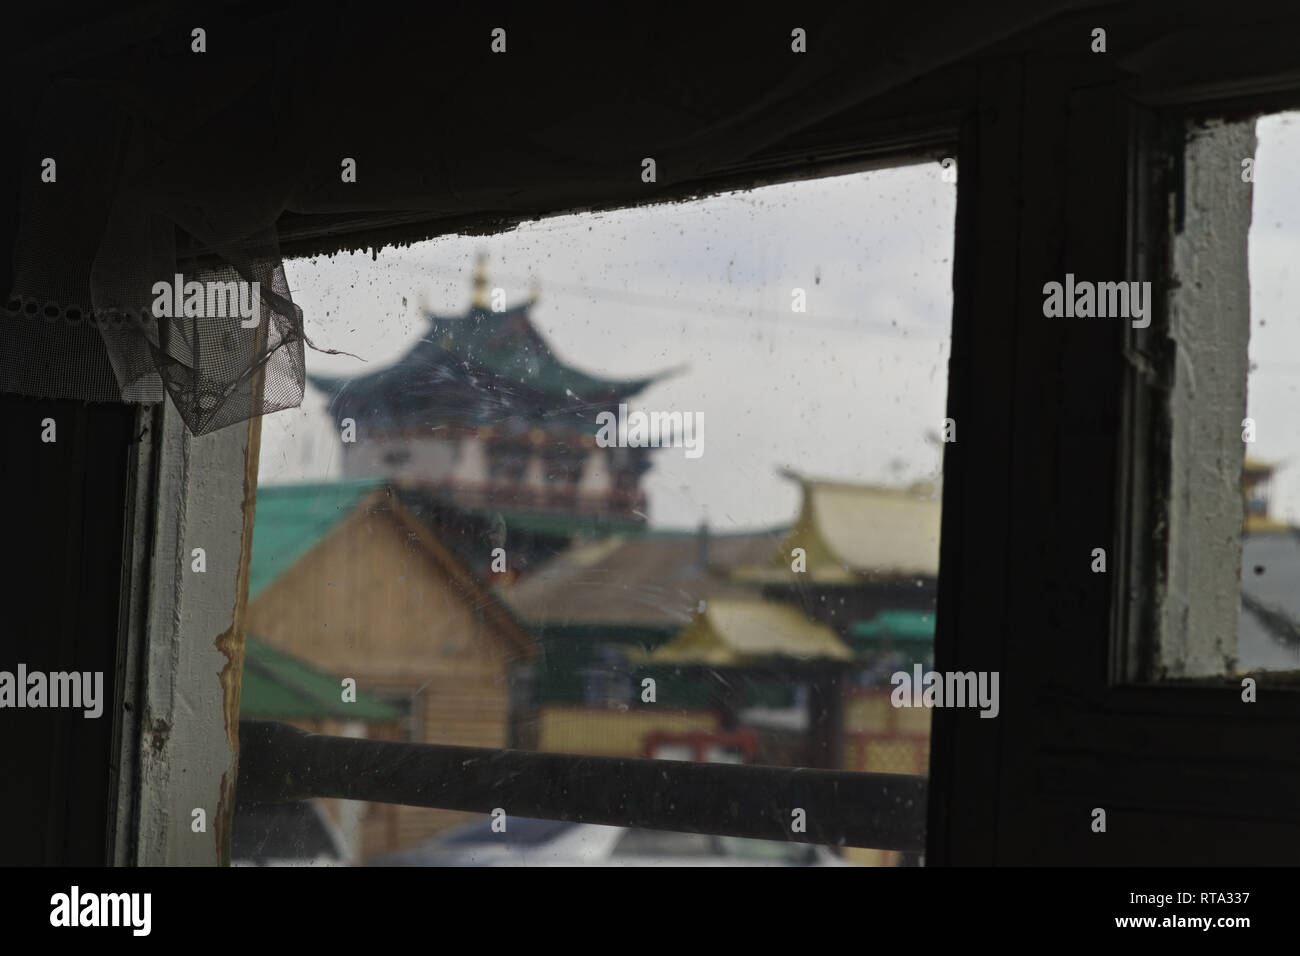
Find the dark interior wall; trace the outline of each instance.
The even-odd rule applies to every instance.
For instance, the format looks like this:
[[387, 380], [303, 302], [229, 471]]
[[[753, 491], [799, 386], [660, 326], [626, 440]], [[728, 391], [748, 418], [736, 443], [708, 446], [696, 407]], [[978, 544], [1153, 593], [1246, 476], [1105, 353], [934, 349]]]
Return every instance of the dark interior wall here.
[[[4, 637], [0, 644], [0, 669], [14, 672], [20, 662], [30, 671], [102, 672], [102, 715], [91, 720], [75, 709], [6, 709], [0, 713], [4, 741], [0, 756], [0, 864], [104, 864], [107, 846], [120, 584], [128, 451], [133, 417], [128, 407], [30, 399], [0, 394], [0, 441], [7, 452], [0, 459], [0, 494], [7, 503]], [[57, 423], [57, 442], [41, 443], [41, 421], [48, 417]]]
[[[1162, 124], [1179, 122], [1165, 71], [1128, 72], [1099, 56], [1024, 52], [981, 65], [977, 107], [966, 120], [961, 149], [949, 414], [958, 421], [959, 442], [947, 446], [936, 669], [1000, 672], [1001, 716], [989, 721], [967, 711], [935, 710], [927, 864], [1294, 864], [1300, 857], [1300, 696], [1263, 676], [1259, 703], [1245, 706], [1237, 678], [1202, 686], [1126, 684], [1113, 669], [1124, 513], [1126, 346], [1124, 321], [1044, 319], [1042, 285], [1071, 271], [1081, 278], [1152, 280], [1157, 309], [1171, 281], [1164, 269], [1167, 216], [1148, 214], [1146, 234], [1132, 228], [1149, 191], [1159, 210], [1177, 184], [1150, 149]], [[1248, 93], [1250, 64], [1227, 50], [1205, 63], [1195, 109], [1215, 113], [1217, 101], [1296, 107], [1296, 94]], [[1135, 441], [1153, 455], [1162, 455], [1159, 428], [1140, 421]], [[1094, 547], [1106, 548], [1111, 573], [1093, 574], [1089, 557]], [[1096, 808], [1106, 810], [1106, 833], [1091, 829]], [[1063, 37], [1047, 35], [1035, 50], [1061, 48]], [[1153, 581], [1139, 580], [1139, 600], [1149, 599]], [[1151, 535], [1152, 527], [1134, 526], [1132, 535]]]
[[[5, 503], [3, 605], [0, 609], [0, 669], [14, 673], [21, 662], [30, 670], [103, 672], [103, 715], [89, 720], [80, 710], [3, 709], [0, 718], [0, 864], [106, 864], [115, 706], [114, 702], [128, 460], [134, 415], [128, 406], [34, 399], [0, 393], [0, 500]], [[18, 220], [19, 159], [14, 150], [0, 152], [0, 288], [10, 289], [12, 249]], [[54, 419], [56, 442], [42, 442], [42, 420]], [[8, 103], [5, 126], [12, 129], [16, 105]]]

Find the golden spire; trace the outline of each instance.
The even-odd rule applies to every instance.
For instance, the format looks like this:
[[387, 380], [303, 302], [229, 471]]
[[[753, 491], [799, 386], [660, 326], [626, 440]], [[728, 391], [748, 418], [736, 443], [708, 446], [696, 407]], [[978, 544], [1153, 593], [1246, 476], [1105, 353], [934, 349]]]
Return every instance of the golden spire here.
[[481, 251], [476, 255], [476, 260], [472, 286], [472, 303], [474, 307], [486, 309], [489, 305], [489, 292], [486, 266], [487, 262], [487, 253]]

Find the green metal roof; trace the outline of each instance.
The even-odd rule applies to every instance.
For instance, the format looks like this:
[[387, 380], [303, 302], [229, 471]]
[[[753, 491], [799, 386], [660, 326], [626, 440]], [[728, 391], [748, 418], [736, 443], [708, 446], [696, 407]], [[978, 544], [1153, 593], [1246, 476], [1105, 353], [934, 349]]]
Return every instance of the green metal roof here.
[[329, 482], [263, 486], [258, 488], [253, 535], [249, 590], [250, 601], [323, 538], [367, 493], [383, 484], [383, 480], [371, 478]]
[[427, 316], [429, 331], [392, 365], [355, 376], [306, 375], [309, 382], [329, 395], [331, 411], [336, 417], [351, 416], [373, 428], [423, 428], [449, 424], [469, 426], [526, 422], [528, 427], [562, 428], [595, 433], [597, 409], [613, 407], [673, 371], [635, 378], [608, 378], [587, 373], [561, 360], [529, 319], [529, 303], [498, 313], [474, 306], [462, 317]]
[[631, 378], [612, 378], [587, 373], [565, 362], [555, 355], [550, 344], [532, 322], [529, 315], [530, 303], [501, 313], [473, 307], [465, 317], [427, 316], [430, 326], [429, 339], [437, 342], [444, 348], [490, 372], [558, 397], [626, 397], [637, 392], [665, 373]]
[[402, 719], [405, 715], [403, 708], [358, 688], [355, 702], [343, 702], [341, 678], [327, 673], [250, 635], [246, 639], [241, 698], [241, 716], [274, 719], [335, 718], [360, 721], [389, 721]]
[[850, 628], [851, 635], [856, 638], [886, 638], [905, 641], [933, 641], [935, 628], [934, 612], [909, 610], [884, 610], [879, 612], [875, 618], [869, 621], [855, 621]]
[[428, 338], [439, 343], [444, 348], [490, 372], [558, 397], [573, 395], [585, 398], [599, 396], [625, 396], [642, 388], [655, 377], [617, 379], [593, 375], [569, 365], [555, 355], [550, 345], [531, 322], [528, 305], [524, 305], [498, 314], [482, 308], [472, 308], [467, 316], [450, 318], [428, 315], [431, 328]]

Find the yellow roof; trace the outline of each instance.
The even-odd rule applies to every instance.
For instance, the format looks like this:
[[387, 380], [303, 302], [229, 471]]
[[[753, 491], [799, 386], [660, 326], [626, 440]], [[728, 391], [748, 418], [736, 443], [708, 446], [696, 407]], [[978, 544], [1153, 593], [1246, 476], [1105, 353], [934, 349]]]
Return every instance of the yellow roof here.
[[[865, 576], [938, 576], [941, 501], [935, 485], [923, 482], [904, 488], [815, 480], [792, 475], [803, 486], [803, 506], [798, 519], [770, 563], [738, 569], [735, 579], [765, 582], [804, 580], [833, 584], [856, 584]], [[802, 548], [806, 555], [806, 570], [798, 573], [791, 568], [795, 548]]]
[[849, 660], [853, 654], [828, 627], [811, 620], [791, 606], [755, 598], [709, 600], [704, 610], [670, 641], [642, 658], [645, 663], [692, 664], [715, 666], [739, 666], [764, 662], [776, 658], [791, 658], [801, 660]]
[[1243, 523], [1243, 530], [1248, 533], [1259, 533], [1289, 531], [1291, 526], [1284, 522], [1276, 520], [1266, 515], [1246, 514]]

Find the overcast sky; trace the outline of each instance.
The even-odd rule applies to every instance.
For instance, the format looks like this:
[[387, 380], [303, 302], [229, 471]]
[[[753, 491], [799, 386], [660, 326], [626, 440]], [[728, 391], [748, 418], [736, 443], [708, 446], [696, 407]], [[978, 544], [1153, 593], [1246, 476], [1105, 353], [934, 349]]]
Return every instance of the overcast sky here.
[[1251, 339], [1249, 349], [1252, 370], [1248, 380], [1248, 415], [1256, 420], [1256, 442], [1246, 450], [1249, 456], [1284, 464], [1273, 481], [1273, 515], [1300, 526], [1300, 301], [1294, 285], [1300, 278], [1300, 111], [1259, 119], [1249, 253], [1251, 293]]
[[[934, 476], [941, 456], [925, 434], [937, 430], [944, 414], [951, 315], [955, 185], [943, 182], [937, 163], [769, 187], [690, 203], [546, 219], [494, 237], [447, 237], [370, 255], [344, 255], [285, 263], [295, 301], [304, 309], [308, 333], [319, 346], [356, 353], [367, 361], [307, 351], [309, 371], [354, 374], [382, 367], [399, 357], [423, 333], [422, 303], [441, 315], [461, 314], [468, 305], [474, 254], [488, 253], [490, 285], [504, 288], [508, 305], [527, 295], [534, 277], [542, 290], [532, 318], [562, 359], [586, 371], [607, 376], [637, 376], [684, 364], [686, 371], [641, 393], [633, 408], [704, 413], [704, 455], [688, 460], [681, 449], [655, 450], [645, 483], [653, 526], [687, 529], [706, 519], [717, 532], [764, 527], [790, 521], [799, 506], [795, 487], [776, 473], [783, 465], [819, 477], [886, 482]], [[1300, 524], [1300, 329], [1293, 283], [1300, 267], [1300, 113], [1260, 120], [1250, 244], [1252, 329], [1248, 412], [1258, 425], [1251, 456], [1288, 463], [1274, 483], [1274, 514]], [[339, 478], [340, 443], [322, 397], [309, 386], [304, 406], [265, 417], [260, 479], [264, 483]], [[807, 290], [807, 313], [791, 312], [791, 289]]]
[[[495, 237], [446, 237], [371, 256], [347, 255], [286, 263], [295, 301], [304, 309], [308, 333], [319, 346], [354, 352], [368, 361], [307, 351], [308, 370], [338, 374], [377, 369], [395, 360], [423, 334], [422, 299], [438, 314], [462, 314], [469, 303], [474, 254], [487, 251], [490, 284], [505, 289], [508, 305], [527, 295], [534, 276], [541, 285], [533, 320], [562, 359], [586, 371], [607, 376], [637, 376], [683, 365], [685, 371], [644, 391], [632, 408], [704, 413], [704, 454], [688, 460], [680, 447], [652, 451], [654, 466], [645, 479], [652, 525], [688, 529], [704, 519], [717, 531], [766, 527], [790, 521], [799, 506], [796, 487], [776, 474], [779, 467], [855, 481], [909, 480], [935, 474], [940, 455], [924, 434], [939, 429], [944, 412], [949, 338], [955, 185], [941, 181], [939, 164], [930, 164], [782, 185], [690, 203], [547, 219]], [[265, 483], [338, 477], [340, 445], [322, 397], [310, 388], [304, 406], [265, 418], [260, 480]], [[807, 313], [791, 312], [792, 289], [806, 289]]]

